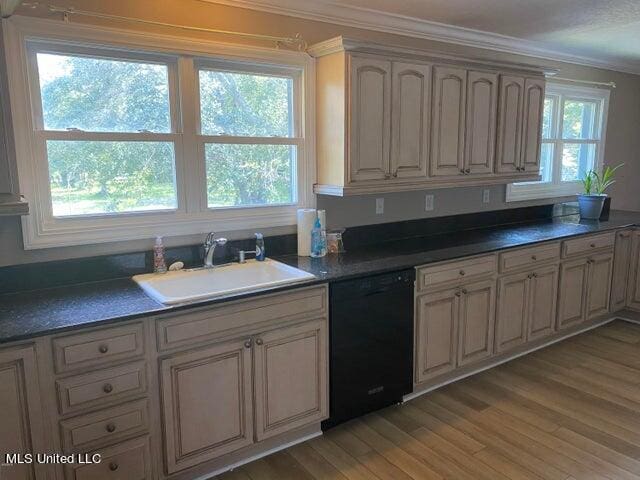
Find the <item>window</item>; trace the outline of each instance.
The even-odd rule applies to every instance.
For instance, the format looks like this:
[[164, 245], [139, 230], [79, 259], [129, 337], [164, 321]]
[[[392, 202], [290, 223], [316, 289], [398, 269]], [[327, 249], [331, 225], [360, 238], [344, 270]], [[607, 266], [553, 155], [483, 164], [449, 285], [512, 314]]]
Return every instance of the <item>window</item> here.
[[167, 49], [167, 39], [118, 32], [117, 36], [100, 29], [46, 22], [34, 27], [18, 20], [8, 27], [8, 50], [22, 53], [10, 59], [10, 93], [13, 105], [27, 105], [24, 115], [14, 115], [21, 187], [32, 203], [32, 214], [23, 218], [24, 245], [28, 249], [174, 235], [294, 225], [296, 208], [314, 206], [313, 186], [315, 170], [310, 126], [313, 120], [313, 61], [304, 53], [199, 42], [176, 38]]
[[174, 131], [170, 101], [169, 63], [154, 63], [128, 59], [115, 59], [76, 54], [64, 54], [49, 50], [45, 46], [32, 45], [37, 65], [40, 104], [35, 106], [41, 113], [38, 135], [46, 153], [51, 203], [51, 213], [54, 218], [134, 212], [176, 210], [178, 206], [175, 167], [175, 138], [171, 135]]
[[542, 142], [540, 152], [540, 181], [512, 184], [507, 187], [507, 201], [566, 196], [574, 195], [583, 189], [580, 180], [588, 170], [601, 170], [604, 150], [604, 137], [608, 104], [609, 90], [571, 86], [549, 83], [547, 87], [544, 105], [544, 113], [542, 129]]

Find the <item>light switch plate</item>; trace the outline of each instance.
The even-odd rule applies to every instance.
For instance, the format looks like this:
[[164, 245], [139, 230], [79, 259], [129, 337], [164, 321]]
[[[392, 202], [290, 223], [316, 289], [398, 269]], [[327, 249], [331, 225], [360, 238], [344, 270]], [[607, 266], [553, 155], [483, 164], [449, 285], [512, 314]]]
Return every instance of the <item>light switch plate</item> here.
[[376, 198], [376, 214], [383, 214], [384, 212], [384, 198]]
[[427, 194], [425, 197], [425, 211], [433, 211], [434, 209], [434, 195], [432, 194]]

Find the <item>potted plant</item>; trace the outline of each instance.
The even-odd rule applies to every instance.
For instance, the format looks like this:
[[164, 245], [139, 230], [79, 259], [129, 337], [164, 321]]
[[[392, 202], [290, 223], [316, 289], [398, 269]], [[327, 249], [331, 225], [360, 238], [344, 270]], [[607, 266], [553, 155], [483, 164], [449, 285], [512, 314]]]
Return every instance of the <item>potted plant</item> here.
[[625, 164], [621, 164], [614, 167], [606, 166], [601, 176], [599, 173], [593, 170], [588, 171], [582, 181], [584, 189], [584, 194], [578, 194], [578, 200], [581, 218], [586, 219], [599, 219], [601, 215], [605, 201], [607, 197], [605, 190], [616, 182], [613, 178], [616, 171]]

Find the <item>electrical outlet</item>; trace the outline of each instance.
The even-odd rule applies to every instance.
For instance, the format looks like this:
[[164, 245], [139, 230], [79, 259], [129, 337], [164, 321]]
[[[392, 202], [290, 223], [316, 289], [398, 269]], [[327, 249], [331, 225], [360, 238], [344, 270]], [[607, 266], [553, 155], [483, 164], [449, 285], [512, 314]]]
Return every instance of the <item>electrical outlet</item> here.
[[383, 214], [384, 212], [384, 198], [376, 198], [376, 214]]
[[490, 190], [488, 189], [484, 189], [483, 191], [483, 195], [482, 200], [484, 204], [490, 203]]
[[434, 195], [432, 194], [427, 194], [425, 197], [425, 211], [433, 211], [434, 209]]

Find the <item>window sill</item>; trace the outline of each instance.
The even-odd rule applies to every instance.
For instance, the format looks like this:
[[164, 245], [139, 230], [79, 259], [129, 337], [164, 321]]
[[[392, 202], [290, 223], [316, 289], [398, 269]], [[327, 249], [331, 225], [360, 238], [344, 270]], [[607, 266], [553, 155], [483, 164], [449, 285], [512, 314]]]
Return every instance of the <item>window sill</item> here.
[[554, 198], [575, 196], [582, 191], [582, 186], [580, 182], [573, 182], [560, 185], [556, 184], [532, 184], [526, 185], [511, 184], [507, 185], [506, 191], [505, 202], [513, 202], [529, 200]]

